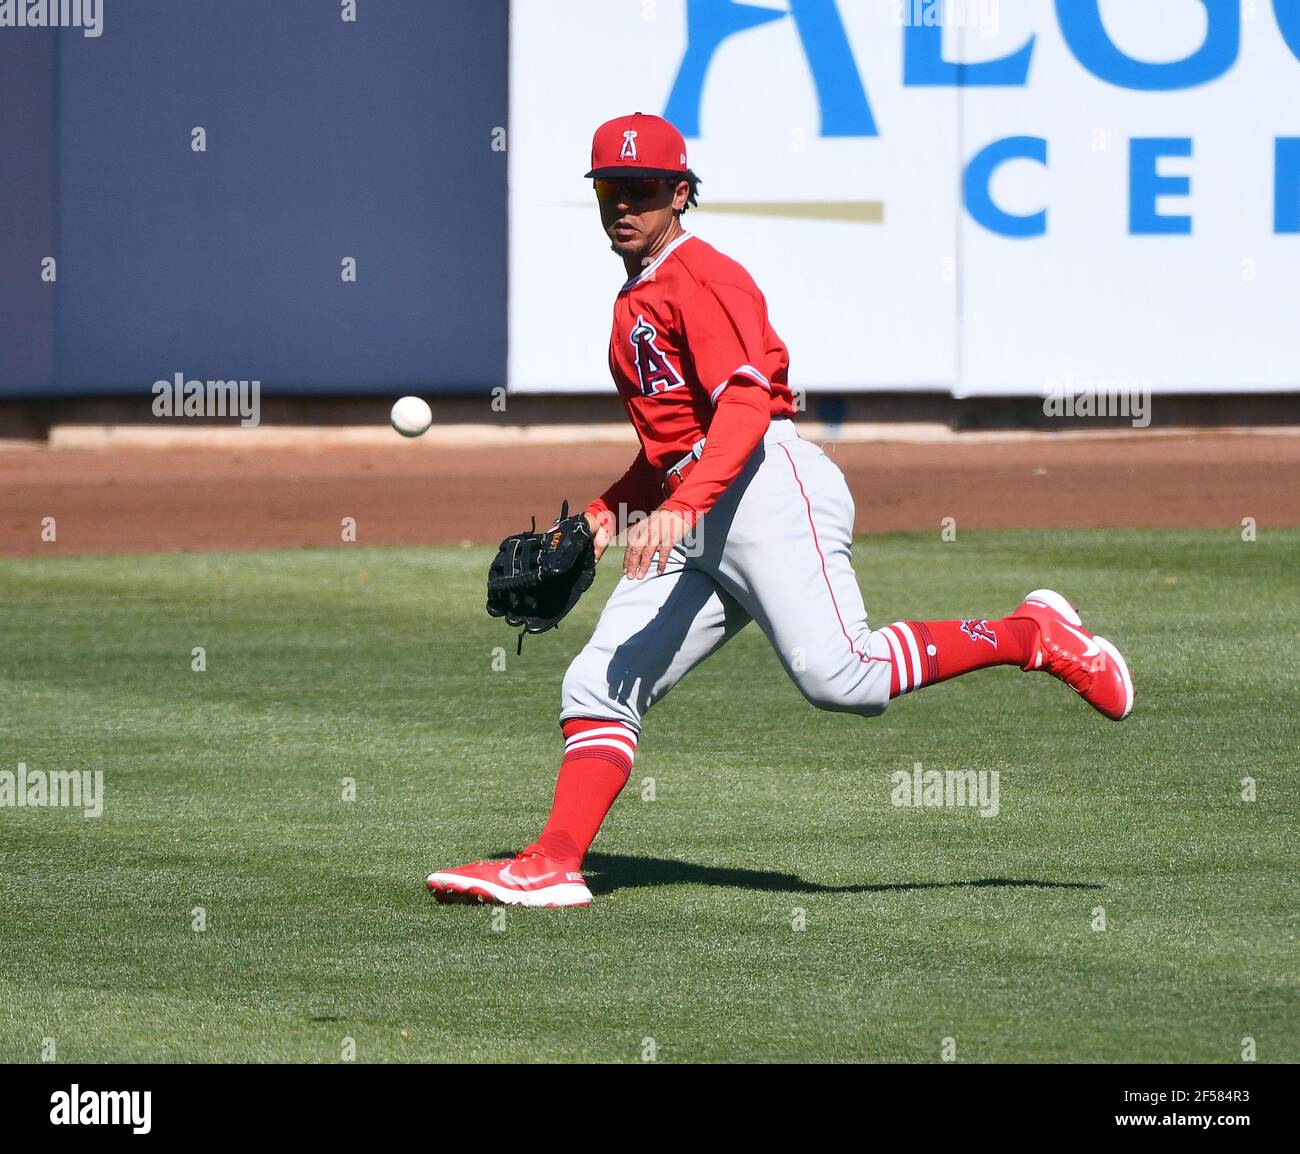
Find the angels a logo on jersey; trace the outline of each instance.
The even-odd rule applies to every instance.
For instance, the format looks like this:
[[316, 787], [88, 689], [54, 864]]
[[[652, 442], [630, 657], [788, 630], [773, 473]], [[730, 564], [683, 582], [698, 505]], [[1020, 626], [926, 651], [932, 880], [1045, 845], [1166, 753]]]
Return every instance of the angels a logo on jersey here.
[[969, 619], [960, 621], [960, 628], [973, 640], [981, 640], [989, 643], [996, 649], [998, 645], [996, 633], [986, 620], [978, 620]]
[[637, 321], [628, 337], [635, 350], [635, 359], [642, 394], [649, 396], [684, 385], [684, 380], [662, 351], [656, 347], [657, 329], [639, 313]]

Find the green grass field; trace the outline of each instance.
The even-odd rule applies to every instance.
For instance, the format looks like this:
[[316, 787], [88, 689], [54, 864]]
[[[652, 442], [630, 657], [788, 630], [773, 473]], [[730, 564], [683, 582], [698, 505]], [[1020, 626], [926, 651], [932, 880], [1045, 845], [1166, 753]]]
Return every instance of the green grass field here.
[[[860, 539], [855, 557], [873, 622], [1005, 613], [1033, 586], [1056, 586], [1128, 654], [1137, 688], [1136, 712], [1122, 726], [1105, 721], [1052, 679], [997, 668], [902, 699], [877, 720], [819, 713], [802, 701], [753, 626], [692, 675], [648, 720], [631, 784], [617, 803], [588, 862], [597, 903], [586, 910], [508, 912], [436, 905], [422, 889], [427, 871], [525, 845], [545, 818], [559, 757], [559, 678], [592, 625], [616, 572], [609, 562], [574, 617], [515, 656], [514, 633], [482, 612], [487, 549], [377, 550], [2, 561], [2, 771], [103, 770], [106, 806], [97, 820], [74, 809], [0, 808], [0, 1061], [40, 1061], [48, 1037], [60, 1061], [339, 1061], [350, 1037], [358, 1061], [639, 1060], [653, 1037], [658, 1061], [831, 1060], [937, 1061], [949, 1036], [959, 1061], [1237, 1061], [1249, 1035], [1261, 1061], [1300, 1061], [1297, 640], [1300, 531], [1264, 531], [1254, 544], [1223, 532], [1018, 533]], [[893, 807], [889, 774], [925, 768], [999, 771], [1001, 813]], [[193, 647], [206, 648], [206, 672], [191, 671]], [[1244, 777], [1257, 781], [1257, 801], [1241, 799]]]

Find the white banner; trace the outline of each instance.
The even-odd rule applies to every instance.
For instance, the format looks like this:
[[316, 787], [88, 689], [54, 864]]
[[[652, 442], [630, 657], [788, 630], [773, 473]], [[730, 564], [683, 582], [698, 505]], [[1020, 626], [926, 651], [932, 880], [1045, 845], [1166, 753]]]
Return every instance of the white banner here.
[[701, 176], [700, 202], [683, 224], [747, 267], [767, 297], [772, 324], [791, 349], [790, 384], [813, 391], [931, 389], [967, 394], [1043, 394], [1105, 386], [1170, 391], [1300, 390], [1300, 5], [1294, 0], [843, 0], [736, 3], [729, 0], [516, 0], [511, 7], [509, 388], [514, 392], [609, 390], [606, 358], [612, 302], [626, 274], [604, 237], [586, 172], [592, 132], [603, 120], [635, 110], [667, 116], [686, 134], [691, 167]]

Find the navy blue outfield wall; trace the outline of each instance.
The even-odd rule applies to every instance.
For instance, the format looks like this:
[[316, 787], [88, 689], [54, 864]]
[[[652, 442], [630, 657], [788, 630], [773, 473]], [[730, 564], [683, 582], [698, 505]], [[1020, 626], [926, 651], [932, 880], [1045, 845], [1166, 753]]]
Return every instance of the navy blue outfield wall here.
[[[504, 382], [506, 346], [506, 156], [492, 144], [507, 115], [507, 0], [393, 0], [358, 4], [356, 23], [343, 21], [340, 0], [132, 0], [103, 4], [103, 34], [90, 39], [73, 29], [7, 29], [0, 42], [0, 395], [29, 397], [146, 392], [158, 378], [259, 379], [264, 394], [486, 391]], [[46, 254], [57, 257], [57, 282], [42, 284], [39, 265]], [[193, 150], [193, 129], [206, 132], [206, 151]], [[347, 257], [356, 260], [355, 282], [342, 278]]]
[[55, 352], [55, 287], [41, 280], [42, 261], [55, 254], [56, 186], [54, 88], [56, 44], [49, 34], [4, 31], [0, 33], [0, 393], [42, 394], [54, 378]]

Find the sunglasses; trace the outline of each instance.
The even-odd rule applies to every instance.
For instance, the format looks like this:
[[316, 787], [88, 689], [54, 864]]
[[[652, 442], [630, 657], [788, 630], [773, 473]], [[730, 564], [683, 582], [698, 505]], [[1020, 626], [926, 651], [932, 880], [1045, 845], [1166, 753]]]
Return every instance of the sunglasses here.
[[625, 200], [632, 202], [644, 201], [656, 195], [664, 185], [673, 183], [663, 179], [632, 179], [598, 178], [593, 181], [596, 196], [599, 201], [606, 202]]

